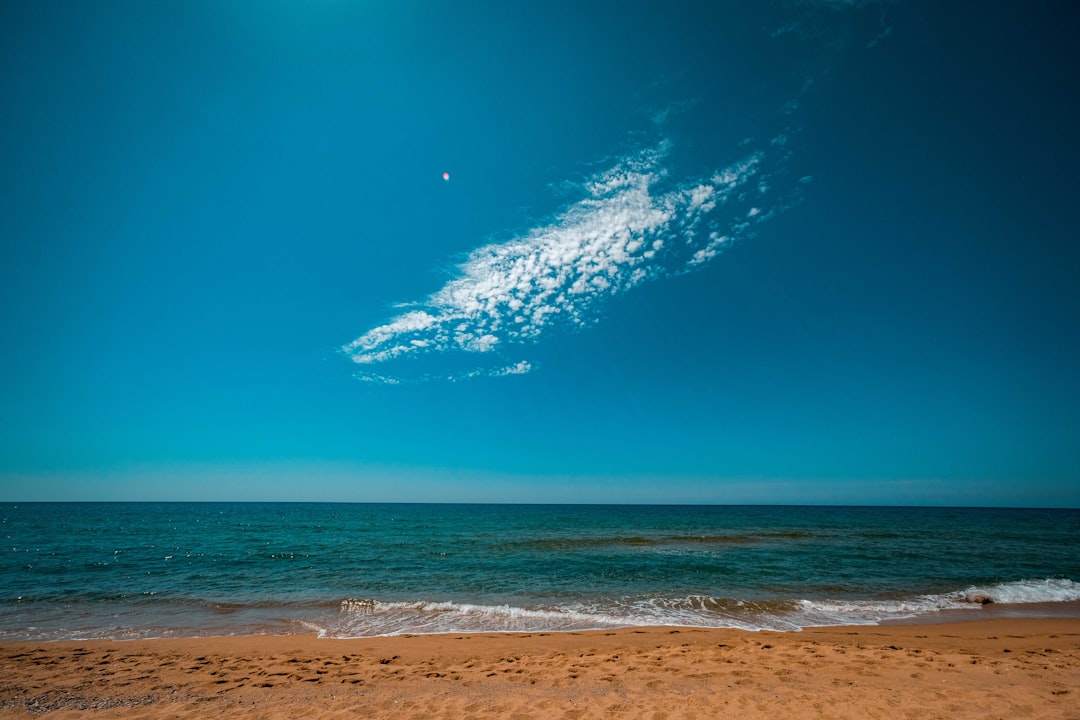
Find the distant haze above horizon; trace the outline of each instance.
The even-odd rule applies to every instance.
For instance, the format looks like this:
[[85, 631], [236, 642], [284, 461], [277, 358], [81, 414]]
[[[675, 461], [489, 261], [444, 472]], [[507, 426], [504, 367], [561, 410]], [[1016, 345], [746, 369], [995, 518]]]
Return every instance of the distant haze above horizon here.
[[1080, 506], [1080, 247], [1077, 230], [1080, 13], [1065, 4], [1000, 3], [977, 8], [898, 0], [777, 0], [773, 2], [393, 3], [330, 2], [17, 2], [0, 6], [0, 399], [0, 501], [100, 500]]

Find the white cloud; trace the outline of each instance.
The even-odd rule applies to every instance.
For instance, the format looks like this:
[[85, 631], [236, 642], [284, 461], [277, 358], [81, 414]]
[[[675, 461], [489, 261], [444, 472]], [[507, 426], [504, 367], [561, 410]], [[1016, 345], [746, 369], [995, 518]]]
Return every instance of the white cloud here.
[[692, 268], [705, 263], [719, 255], [724, 246], [732, 242], [730, 237], [714, 232], [710, 234], [709, 239], [705, 246], [697, 250], [693, 255], [687, 265]]
[[[748, 233], [746, 218], [761, 219], [763, 196], [768, 188], [765, 152], [754, 152], [702, 179], [674, 183], [664, 165], [668, 146], [661, 146], [629, 155], [608, 170], [580, 185], [585, 196], [547, 223], [531, 229], [510, 240], [477, 248], [459, 267], [457, 277], [407, 311], [371, 329], [341, 349], [364, 369], [391, 363], [401, 370], [411, 359], [441, 353], [499, 356], [513, 346], [533, 342], [556, 326], [583, 326], [597, 319], [600, 304], [651, 279], [694, 269], [718, 255], [723, 246]], [[483, 374], [493, 376], [523, 374], [533, 369], [528, 361], [443, 378], [456, 379]], [[364, 379], [389, 383], [390, 377], [362, 371]]]
[[515, 375], [519, 375], [526, 374], [532, 371], [533, 367], [530, 362], [522, 360], [515, 364], [492, 372], [491, 374], [496, 376]]

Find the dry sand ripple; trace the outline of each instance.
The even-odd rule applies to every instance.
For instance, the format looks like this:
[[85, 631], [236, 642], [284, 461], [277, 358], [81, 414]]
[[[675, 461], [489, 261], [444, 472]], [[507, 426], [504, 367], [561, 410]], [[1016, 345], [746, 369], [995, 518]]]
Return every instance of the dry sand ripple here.
[[306, 635], [110, 642], [0, 643], [0, 717], [185, 719], [221, 716], [244, 718], [568, 718], [920, 718], [1080, 718], [1080, 618], [1008, 619], [940, 625], [813, 629], [798, 634], [676, 628], [654, 628], [582, 633], [444, 635], [325, 641]]

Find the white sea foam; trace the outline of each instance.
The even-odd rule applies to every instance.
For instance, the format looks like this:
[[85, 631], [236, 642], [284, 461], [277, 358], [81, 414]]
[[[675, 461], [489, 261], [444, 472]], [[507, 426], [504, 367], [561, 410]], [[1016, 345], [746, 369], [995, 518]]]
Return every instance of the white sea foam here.
[[981, 602], [981, 598], [986, 598], [995, 603], [1032, 603], [1080, 601], [1080, 584], [1068, 579], [1044, 579], [1003, 583], [988, 587], [972, 587], [960, 593], [961, 599], [967, 602]]
[[508, 605], [501, 606], [447, 602], [381, 602], [369, 599], [361, 600], [350, 599], [342, 602], [340, 614], [334, 627], [328, 627], [320, 634], [334, 637], [462, 632], [572, 631], [624, 626], [628, 624], [624, 618], [600, 613], [583, 612], [561, 608], [524, 608]]
[[342, 601], [339, 613], [320, 629], [320, 636], [350, 637], [461, 632], [559, 632], [643, 626], [721, 627], [748, 630], [798, 630], [805, 627], [869, 624], [890, 620], [928, 616], [947, 610], [976, 609], [985, 603], [1022, 604], [1080, 601], [1080, 584], [1065, 578], [1018, 581], [899, 599], [854, 599], [744, 600], [695, 595], [677, 598], [625, 598], [594, 602], [574, 602], [559, 606], [529, 607], [459, 603], [444, 601], [385, 602], [370, 599]]

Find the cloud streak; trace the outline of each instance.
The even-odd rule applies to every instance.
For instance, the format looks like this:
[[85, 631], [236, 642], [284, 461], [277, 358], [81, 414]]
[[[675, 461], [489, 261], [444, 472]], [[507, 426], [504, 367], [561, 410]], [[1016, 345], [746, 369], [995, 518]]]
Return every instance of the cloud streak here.
[[[767, 150], [751, 151], [708, 176], [678, 182], [667, 167], [668, 143], [627, 155], [607, 170], [580, 184], [583, 197], [550, 220], [508, 241], [485, 245], [472, 252], [458, 268], [457, 276], [424, 300], [404, 307], [405, 311], [343, 346], [342, 351], [361, 367], [360, 379], [381, 383], [527, 374], [534, 366], [519, 358], [524, 348], [557, 328], [584, 327], [598, 320], [601, 308], [607, 301], [649, 281], [694, 270], [715, 258], [728, 244], [752, 234], [752, 227], [774, 215], [779, 206], [770, 189], [785, 145], [782, 135], [769, 141]], [[485, 366], [460, 374], [420, 374], [413, 371], [413, 361], [424, 356], [455, 354], [473, 356]], [[384, 367], [394, 369], [390, 375], [375, 371]]]

